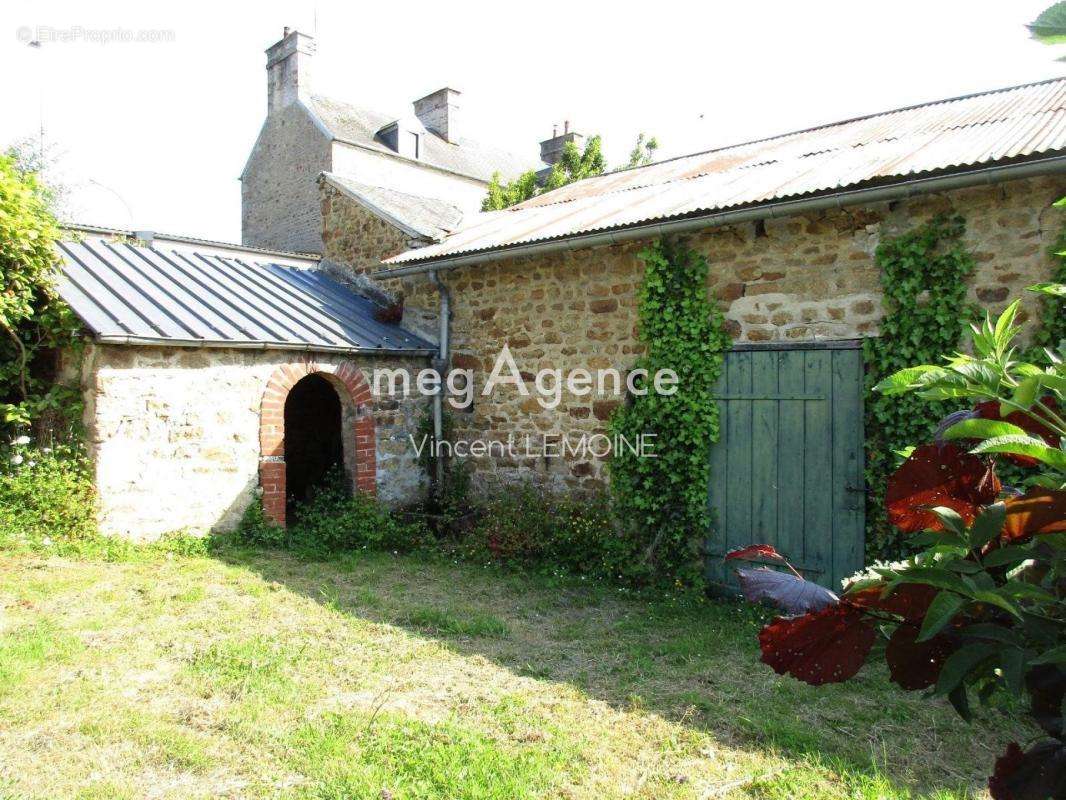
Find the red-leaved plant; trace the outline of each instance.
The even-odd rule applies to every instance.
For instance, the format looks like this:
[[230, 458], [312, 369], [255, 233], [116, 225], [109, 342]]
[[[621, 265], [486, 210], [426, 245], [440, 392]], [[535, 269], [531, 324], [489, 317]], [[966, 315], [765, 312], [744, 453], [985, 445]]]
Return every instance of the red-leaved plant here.
[[[973, 356], [958, 353], [941, 366], [927, 365], [901, 370], [874, 388], [887, 394], [914, 391], [927, 399], [970, 399], [974, 409], [950, 415], [938, 428], [934, 442], [912, 449], [889, 482], [885, 498], [890, 521], [910, 537], [919, 554], [895, 564], [876, 564], [847, 583], [841, 596], [803, 578], [772, 545], [758, 544], [728, 553], [727, 560], [770, 562], [775, 566], [737, 569], [739, 584], [748, 601], [773, 603], [785, 613], [763, 628], [758, 637], [764, 662], [777, 671], [814, 685], [844, 681], [859, 672], [880, 637], [891, 680], [906, 690], [925, 690], [947, 698], [962, 717], [969, 719], [971, 696], [987, 703], [998, 691], [1026, 699], [1030, 715], [1047, 736], [1024, 747], [1014, 742], [996, 762], [988, 785], [995, 800], [1042, 800], [1066, 797], [1066, 730], [1063, 713], [1066, 685], [1066, 427], [1060, 409], [1066, 408], [1066, 346], [1048, 354], [1050, 367], [1016, 361], [1014, 320], [1019, 304], [1014, 303], [998, 319], [973, 328]], [[1030, 470], [1020, 488], [1004, 489], [995, 471], [998, 457]], [[1044, 285], [1032, 289], [1062, 297], [1066, 286]]]

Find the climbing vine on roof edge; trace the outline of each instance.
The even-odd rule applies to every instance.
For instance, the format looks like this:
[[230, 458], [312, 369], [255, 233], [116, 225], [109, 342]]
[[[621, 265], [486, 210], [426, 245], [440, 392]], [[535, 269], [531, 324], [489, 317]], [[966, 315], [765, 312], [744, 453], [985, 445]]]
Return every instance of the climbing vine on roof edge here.
[[866, 377], [865, 432], [867, 500], [866, 549], [869, 558], [897, 558], [904, 552], [905, 545], [897, 530], [888, 524], [884, 507], [885, 486], [899, 459], [897, 452], [917, 442], [928, 441], [939, 420], [956, 408], [950, 403], [928, 401], [911, 394], [888, 396], [870, 391], [879, 381], [900, 369], [917, 364], [939, 363], [944, 353], [954, 352], [970, 322], [976, 318], [976, 306], [967, 302], [967, 277], [974, 271], [975, 261], [962, 244], [966, 221], [958, 214], [942, 215], [907, 233], [882, 241], [874, 254], [884, 293], [885, 312], [879, 337], [864, 340]]
[[707, 491], [709, 479], [709, 447], [718, 437], [718, 409], [711, 391], [721, 372], [725, 351], [731, 346], [721, 311], [707, 296], [708, 263], [704, 257], [675, 240], [661, 240], [639, 253], [646, 269], [638, 300], [638, 331], [646, 351], [633, 368], [645, 368], [652, 377], [660, 370], [671, 369], [678, 375], [677, 391], [669, 395], [659, 394], [651, 386], [645, 395], [634, 394], [611, 418], [611, 431], [633, 442], [642, 434], [654, 434], [654, 458], [638, 457], [621, 446], [610, 463], [611, 495], [633, 552], [631, 563], [636, 580], [657, 581], [668, 580], [679, 586], [697, 586], [701, 572], [701, 550], [709, 525]]

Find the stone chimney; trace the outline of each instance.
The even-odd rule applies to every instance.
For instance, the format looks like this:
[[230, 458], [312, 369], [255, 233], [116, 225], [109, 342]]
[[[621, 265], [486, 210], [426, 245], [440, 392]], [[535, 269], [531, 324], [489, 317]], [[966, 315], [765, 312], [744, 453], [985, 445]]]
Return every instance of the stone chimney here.
[[315, 43], [313, 37], [285, 27], [282, 39], [266, 50], [268, 82], [268, 115], [278, 111], [298, 100], [308, 101], [311, 90], [311, 60], [315, 50]]
[[413, 102], [414, 113], [425, 128], [436, 133], [450, 143], [458, 143], [461, 131], [457, 98], [461, 95], [459, 91], [445, 87]]
[[570, 123], [567, 119], [564, 123], [563, 133], [560, 135], [556, 126], [553, 126], [553, 134], [551, 138], [540, 142], [541, 160], [552, 166], [561, 159], [564, 147], [569, 142], [573, 142], [579, 150], [583, 147], [584, 136], [570, 129]]

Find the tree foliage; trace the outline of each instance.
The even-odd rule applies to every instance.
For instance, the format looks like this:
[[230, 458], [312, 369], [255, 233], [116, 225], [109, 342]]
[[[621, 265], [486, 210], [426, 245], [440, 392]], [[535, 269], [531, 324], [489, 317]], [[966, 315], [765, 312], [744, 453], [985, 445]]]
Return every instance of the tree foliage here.
[[74, 420], [81, 415], [76, 393], [54, 382], [54, 356], [57, 349], [76, 346], [80, 328], [75, 316], [59, 297], [54, 285], [58, 261], [54, 244], [59, 235], [59, 227], [50, 209], [51, 195], [35, 174], [21, 169], [13, 156], [0, 156], [0, 416], [0, 425], [8, 428], [26, 426], [49, 413]]
[[581, 151], [573, 141], [566, 142], [559, 161], [552, 166], [543, 182], [539, 182], [536, 171], [530, 170], [508, 183], [502, 183], [498, 172], [493, 174], [487, 195], [482, 205], [482, 211], [500, 210], [522, 202], [533, 197], [585, 178], [603, 174], [606, 169], [606, 161], [602, 151], [601, 137], [597, 135], [590, 138]]
[[708, 263], [704, 257], [675, 241], [661, 240], [639, 254], [646, 268], [638, 299], [639, 337], [648, 350], [633, 368], [645, 368], [652, 377], [661, 369], [673, 370], [680, 380], [675, 394], [657, 393], [650, 385], [646, 394], [633, 396], [611, 419], [611, 431], [634, 443], [641, 434], [654, 434], [655, 457], [640, 457], [622, 447], [610, 463], [612, 498], [635, 546], [635, 568], [644, 570], [649, 576], [695, 584], [700, 574], [699, 553], [709, 527], [707, 495], [709, 476], [708, 448], [718, 437], [718, 409], [711, 391], [721, 372], [724, 355], [730, 344], [719, 308], [707, 298]]
[[1034, 38], [1046, 44], [1058, 45], [1066, 42], [1066, 2], [1057, 2], [1041, 13], [1038, 18], [1027, 26]]
[[906, 234], [882, 241], [874, 254], [884, 293], [885, 312], [879, 337], [864, 340], [867, 389], [865, 412], [867, 508], [867, 554], [876, 557], [899, 557], [906, 545], [886, 519], [883, 487], [899, 461], [897, 453], [915, 442], [925, 440], [941, 418], [958, 406], [949, 398], [932, 404], [911, 396], [887, 396], [872, 392], [872, 387], [892, 373], [914, 363], [931, 363], [943, 353], [954, 351], [976, 311], [966, 300], [966, 278], [974, 270], [974, 260], [961, 243], [966, 224], [960, 215], [940, 216]]
[[630, 168], [645, 166], [653, 162], [655, 153], [659, 147], [657, 139], [653, 136], [647, 137], [643, 132], [639, 134], [633, 149], [630, 153], [628, 162], [626, 166]]

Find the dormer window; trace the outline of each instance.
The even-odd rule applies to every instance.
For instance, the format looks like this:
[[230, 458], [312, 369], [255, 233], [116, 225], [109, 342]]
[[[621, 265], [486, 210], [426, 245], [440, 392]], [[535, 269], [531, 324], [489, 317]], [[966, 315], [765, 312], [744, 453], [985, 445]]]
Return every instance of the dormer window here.
[[388, 124], [379, 129], [376, 136], [377, 140], [384, 144], [399, 155], [413, 159], [420, 159], [425, 131], [420, 121], [413, 117], [399, 119]]

